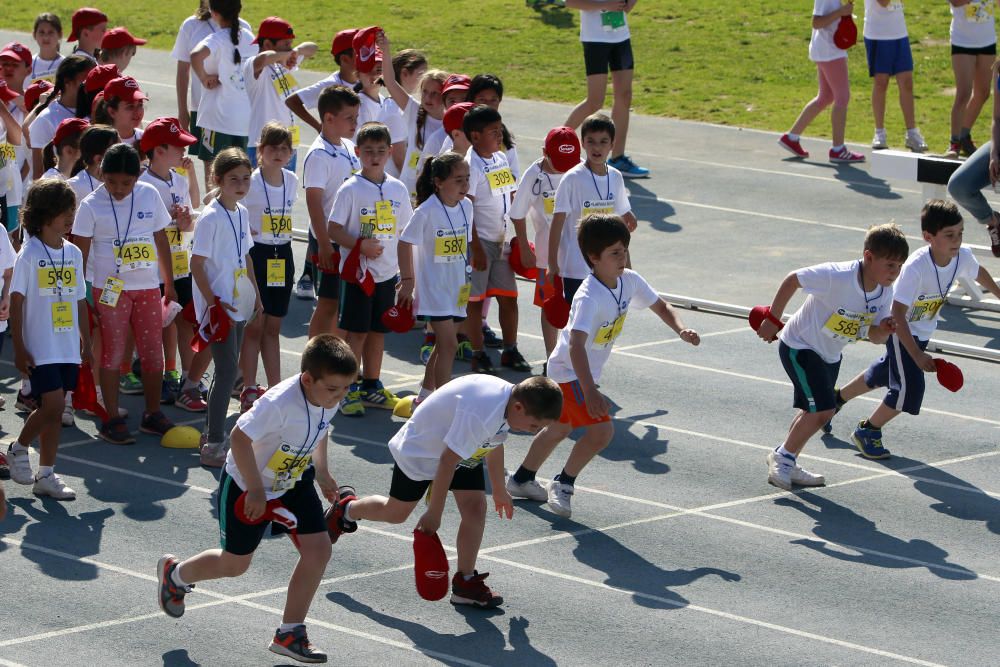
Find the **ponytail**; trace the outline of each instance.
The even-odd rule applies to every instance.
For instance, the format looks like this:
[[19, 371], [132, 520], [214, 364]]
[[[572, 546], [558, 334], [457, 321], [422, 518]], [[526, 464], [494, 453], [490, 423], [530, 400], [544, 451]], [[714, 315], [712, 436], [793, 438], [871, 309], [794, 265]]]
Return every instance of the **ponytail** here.
[[234, 47], [233, 62], [238, 65], [241, 63], [242, 59], [239, 49], [240, 31], [240, 26], [237, 15], [236, 19], [232, 21], [229, 28], [230, 32], [230, 37]]
[[[46, 101], [36, 106], [36, 116], [49, 106], [51, 102], [67, 90], [67, 82], [71, 81], [81, 74], [90, 70], [95, 64], [88, 58], [81, 55], [71, 55], [64, 58], [60, 63], [57, 69], [54, 87]], [[77, 117], [85, 117], [89, 115], [89, 109], [81, 116], [77, 108]]]
[[431, 157], [426, 161], [415, 185], [418, 205], [423, 203], [436, 193], [435, 180], [446, 180], [458, 164], [464, 162], [463, 155], [450, 151], [439, 156]]
[[207, 21], [211, 19], [211, 14], [209, 10], [207, 0], [200, 0], [199, 5], [194, 15], [197, 20], [203, 21]]
[[57, 166], [56, 152], [56, 148], [51, 141], [45, 145], [43, 149], [43, 169], [47, 171]]
[[238, 65], [242, 62], [242, 58], [239, 48], [241, 27], [239, 17], [242, 6], [240, 0], [208, 0], [208, 7], [210, 11], [218, 13], [223, 19], [229, 23], [229, 32], [231, 41], [234, 47], [233, 58], [234, 64]]

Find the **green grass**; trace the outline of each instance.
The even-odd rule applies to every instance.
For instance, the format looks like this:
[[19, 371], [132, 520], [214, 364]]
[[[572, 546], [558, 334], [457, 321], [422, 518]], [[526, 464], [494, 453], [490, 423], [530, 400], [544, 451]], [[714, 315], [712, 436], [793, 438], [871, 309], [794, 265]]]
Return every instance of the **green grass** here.
[[[757, 0], [718, 0], [712, 3], [692, 0], [641, 0], [630, 18], [637, 64], [633, 106], [637, 112], [738, 126], [784, 131], [816, 90], [816, 67], [807, 59], [811, 3], [805, 0], [792, 3]], [[280, 14], [294, 25], [298, 37], [315, 41], [326, 49], [335, 30], [377, 22], [388, 32], [395, 48], [414, 47], [425, 50], [434, 66], [470, 73], [489, 71], [502, 77], [510, 96], [573, 103], [582, 99], [585, 91], [578, 12], [550, 6], [534, 9], [517, 0], [386, 0], [357, 3], [305, 0], [285, 5]], [[946, 2], [907, 4], [907, 20], [914, 52], [917, 119], [934, 151], [946, 149], [953, 85], [948, 38], [950, 16]], [[171, 49], [177, 25], [194, 10], [195, 1], [144, 3], [140, 13], [134, 0], [94, 0], [112, 19], [112, 25], [122, 24], [156, 48]], [[848, 139], [866, 143], [871, 137], [870, 81], [867, 75], [863, 44], [851, 49], [850, 66], [853, 96], [848, 118]], [[29, 31], [37, 7], [24, 2], [5, 5], [5, 27]], [[890, 88], [887, 121], [890, 143], [900, 144], [904, 130], [894, 87]], [[275, 3], [245, 0], [243, 14], [255, 27], [263, 17], [275, 13]], [[58, 0], [45, 6], [61, 15], [67, 28], [74, 3]], [[829, 136], [829, 117], [824, 114], [806, 132], [813, 136]], [[986, 140], [991, 106], [989, 102], [973, 136]], [[332, 59], [326, 54], [306, 64], [310, 68], [332, 70]]]

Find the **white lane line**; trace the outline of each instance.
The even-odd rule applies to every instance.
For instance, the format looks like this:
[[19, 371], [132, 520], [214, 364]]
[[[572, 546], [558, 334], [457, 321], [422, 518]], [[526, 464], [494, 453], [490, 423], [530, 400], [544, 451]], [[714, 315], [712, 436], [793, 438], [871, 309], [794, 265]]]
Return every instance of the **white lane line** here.
[[0, 659], [0, 666], [7, 667], [28, 667], [25, 665], [1, 658]]
[[524, 564], [493, 556], [486, 556], [485, 559], [519, 569], [592, 587], [597, 589], [641, 598], [670, 606], [679, 609], [708, 615], [723, 619], [816, 641], [893, 660], [929, 667], [945, 667], [937, 663], [835, 638], [805, 631], [698, 605], [681, 602], [660, 596], [613, 586], [581, 577]]

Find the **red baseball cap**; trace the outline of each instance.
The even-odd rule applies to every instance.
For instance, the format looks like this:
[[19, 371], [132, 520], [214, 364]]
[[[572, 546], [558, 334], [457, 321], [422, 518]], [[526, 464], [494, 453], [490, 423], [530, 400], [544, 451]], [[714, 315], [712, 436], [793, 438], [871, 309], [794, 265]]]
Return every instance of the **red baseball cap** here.
[[392, 331], [398, 333], [406, 333], [412, 329], [416, 321], [412, 308], [408, 309], [404, 309], [397, 305], [393, 305], [384, 312], [381, 317], [382, 324]]
[[93, 94], [104, 90], [105, 86], [112, 80], [121, 76], [116, 64], [104, 64], [92, 68], [88, 73], [84, 82], [84, 88], [86, 92]]
[[337, 32], [333, 39], [331, 49], [331, 54], [335, 56], [345, 51], [353, 49], [353, 40], [358, 30], [356, 29], [348, 29]]
[[461, 102], [453, 105], [446, 110], [443, 117], [443, 126], [449, 137], [453, 131], [462, 129], [463, 120], [468, 111], [474, 107], [475, 103], [465, 102]]
[[104, 96], [106, 100], [117, 98], [123, 101], [130, 102], [134, 102], [142, 100], [147, 100], [148, 96], [143, 93], [139, 86], [138, 82], [133, 78], [128, 76], [124, 76], [113, 79], [106, 84], [104, 90]]
[[71, 42], [77, 41], [81, 30], [98, 24], [107, 22], [108, 18], [104, 13], [95, 8], [84, 7], [75, 11], [72, 16], [72, 29], [67, 41]]
[[468, 91], [471, 86], [471, 79], [467, 75], [461, 74], [451, 74], [446, 78], [440, 94], [445, 95], [453, 91]]
[[105, 32], [101, 44], [100, 48], [109, 50], [122, 48], [131, 45], [135, 46], [147, 44], [147, 40], [137, 38], [130, 34], [126, 28], [122, 27], [116, 27]]
[[374, 293], [375, 285], [374, 278], [366, 266], [362, 268], [361, 244], [359, 240], [353, 247], [345, 260], [343, 267], [340, 273], [342, 280], [358, 285], [365, 293], [368, 297]]
[[146, 127], [140, 140], [140, 150], [144, 153], [151, 151], [157, 146], [165, 144], [180, 147], [186, 147], [197, 143], [197, 138], [182, 128], [178, 119], [171, 117], [161, 117], [155, 119]]
[[0, 79], [0, 102], [6, 103], [11, 101], [20, 96], [20, 94], [8, 86], [6, 80]]
[[542, 307], [545, 318], [552, 326], [558, 329], [562, 329], [567, 325], [570, 312], [570, 305], [565, 299], [562, 280], [560, 276], [556, 275], [553, 278], [554, 291], [552, 295], [545, 299]]
[[770, 306], [764, 305], [759, 305], [752, 308], [748, 316], [748, 320], [751, 327], [754, 331], [757, 331], [765, 319], [770, 321], [781, 330], [785, 324], [782, 321], [771, 314]]
[[581, 146], [579, 139], [573, 129], [564, 126], [551, 129], [545, 138], [544, 151], [552, 165], [557, 171], [563, 173], [580, 163]]
[[275, 41], [286, 39], [294, 39], [295, 37], [293, 29], [290, 23], [278, 17], [274, 16], [264, 19], [260, 24], [256, 38], [251, 42], [256, 44], [265, 39], [269, 39]]
[[[513, 237], [510, 242], [510, 252], [508, 260], [511, 267], [516, 274], [530, 280], [536, 280], [539, 274], [537, 266], [529, 269], [525, 267], [522, 261], [520, 247], [517, 237]], [[534, 253], [535, 248], [534, 244], [529, 241], [528, 245]]]
[[0, 60], [6, 59], [15, 60], [19, 60], [25, 65], [30, 67], [32, 63], [32, 55], [29, 49], [21, 43], [16, 42], [12, 42], [5, 45], [0, 51]]
[[73, 135], [81, 133], [89, 127], [90, 123], [85, 119], [72, 117], [74, 118], [67, 118], [60, 122], [55, 132], [52, 142], [53, 146], [59, 146], [64, 140]]
[[415, 581], [417, 591], [421, 598], [431, 601], [441, 600], [447, 594], [450, 587], [449, 568], [449, 562], [437, 533], [429, 534], [414, 528], [413, 534], [414, 538], [413, 542]]
[[964, 384], [964, 377], [962, 372], [958, 366], [941, 358], [935, 358], [934, 360], [937, 371], [937, 379], [942, 386], [953, 392], [959, 391]]
[[355, 68], [360, 73], [366, 73], [371, 71], [375, 68], [376, 57], [379, 52], [375, 44], [377, 36], [382, 30], [379, 26], [371, 26], [357, 31], [353, 38], [352, 47], [355, 53]]
[[210, 348], [211, 343], [225, 341], [230, 330], [231, 320], [224, 310], [219, 298], [215, 297], [214, 303], [209, 306], [205, 314], [204, 322], [200, 322], [190, 344], [193, 351], [197, 353]]
[[24, 92], [25, 106], [29, 112], [37, 105], [39, 98], [44, 92], [52, 90], [54, 86], [51, 82], [43, 79], [39, 79], [31, 84]]

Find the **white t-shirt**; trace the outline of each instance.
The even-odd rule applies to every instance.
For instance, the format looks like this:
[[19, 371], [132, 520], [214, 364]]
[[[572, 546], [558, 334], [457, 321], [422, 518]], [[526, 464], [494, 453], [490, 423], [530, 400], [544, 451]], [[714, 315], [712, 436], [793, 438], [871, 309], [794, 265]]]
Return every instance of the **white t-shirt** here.
[[328, 212], [332, 210], [333, 202], [338, 190], [344, 182], [361, 169], [361, 164], [355, 152], [355, 145], [351, 140], [342, 139], [337, 147], [328, 141], [320, 134], [312, 143], [304, 159], [302, 183], [304, 188], [323, 188], [322, 206], [324, 211]]
[[[0, 230], [0, 261], [0, 294], [4, 287], [4, 275], [5, 271], [14, 267], [16, 259], [16, 255], [8, 235], [4, 230]], [[0, 321], [0, 334], [7, 329], [7, 321]]]
[[593, 274], [587, 276], [574, 296], [567, 325], [559, 333], [556, 345], [548, 360], [547, 375], [559, 384], [578, 380], [570, 358], [570, 333], [575, 330], [587, 333], [586, 351], [593, 380], [598, 384], [604, 366], [610, 356], [614, 342], [621, 332], [628, 310], [649, 308], [660, 298], [652, 288], [637, 272], [626, 269], [614, 289], [610, 289]]
[[41, 79], [48, 81], [54, 85], [57, 71], [60, 64], [64, 59], [64, 55], [58, 54], [54, 60], [46, 60], [38, 56], [34, 56], [32, 63], [31, 70], [25, 84], [29, 85], [34, 82]]
[[[809, 58], [814, 62], [826, 62], [848, 57], [847, 51], [839, 48], [835, 45], [833, 40], [841, 19], [837, 19], [827, 26], [820, 29], [813, 29], [809, 46]], [[813, 16], [825, 16], [840, 8], [841, 0], [814, 0]]]
[[500, 151], [485, 159], [477, 153], [471, 146], [465, 157], [470, 172], [468, 196], [473, 198], [475, 224], [478, 236], [482, 240], [504, 243], [510, 205], [510, 192], [504, 193], [491, 187], [487, 172], [503, 174], [506, 169], [509, 173], [509, 181], [505, 175], [502, 179], [508, 182], [515, 180], [505, 155]]
[[[243, 204], [237, 203], [236, 211], [228, 211], [217, 199], [213, 199], [203, 210], [195, 230], [191, 254], [206, 258], [205, 270], [210, 282], [212, 293], [226, 303], [235, 306], [236, 273], [247, 269], [246, 259], [253, 242], [249, 227], [249, 214]], [[199, 322], [203, 322], [209, 305], [205, 300], [200, 289], [195, 283], [192, 290], [195, 314]], [[242, 313], [228, 312], [229, 317], [235, 321], [244, 321]]]
[[[86, 170], [82, 170], [70, 178], [67, 182], [72, 188], [76, 195], [76, 205], [78, 210], [84, 199], [104, 183], [99, 178], [91, 176]], [[88, 273], [88, 280], [90, 279]]]
[[[619, 11], [580, 10], [580, 42], [618, 43], [630, 38], [630, 32], [627, 21], [627, 14]], [[606, 0], [606, 4], [616, 6], [621, 4], [616, 0]]]
[[[367, 267], [376, 283], [394, 278], [399, 272], [397, 249], [400, 230], [408, 223], [413, 213], [410, 203], [409, 194], [402, 182], [390, 176], [386, 175], [381, 187], [358, 173], [348, 180], [337, 191], [329, 219], [345, 228], [348, 233], [355, 237], [378, 239], [383, 248], [382, 254], [374, 259], [362, 259], [363, 266]], [[387, 201], [391, 204], [384, 214], [379, 213], [379, 202]], [[349, 253], [341, 252], [340, 267], [342, 272]]]
[[400, 239], [415, 246], [414, 266], [416, 283], [416, 315], [421, 316], [442, 316], [465, 317], [467, 307], [458, 305], [459, 293], [471, 274], [466, 270], [470, 265], [469, 249], [472, 238], [473, 206], [469, 200], [463, 198], [457, 206], [446, 208], [437, 195], [433, 195], [415, 210], [410, 220], [403, 228]]
[[61, 122], [65, 119], [75, 117], [75, 110], [67, 108], [58, 100], [53, 100], [46, 108], [39, 113], [29, 126], [30, 148], [35, 149], [42, 149], [53, 140], [56, 130]]
[[60, 363], [80, 364], [80, 324], [78, 316], [78, 302], [86, 297], [82, 254], [78, 247], [65, 240], [62, 248], [47, 248], [39, 238], [27, 238], [14, 264], [11, 292], [24, 295], [23, 318], [23, 340], [36, 365]]
[[903, 0], [890, 0], [888, 7], [883, 7], [875, 0], [865, 0], [865, 10], [863, 32], [864, 38], [875, 40], [889, 40], [900, 39], [908, 36], [904, 14]]
[[96, 63], [97, 62], [96, 58], [93, 53], [83, 50], [78, 46], [72, 51], [71, 55], [80, 55], [85, 57]]
[[566, 213], [566, 219], [563, 225], [558, 248], [558, 270], [562, 277], [580, 280], [588, 276], [591, 272], [578, 245], [578, 227], [580, 220], [590, 214], [602, 213], [622, 215], [632, 210], [621, 172], [611, 166], [607, 166], [608, 174], [603, 177], [593, 173], [585, 161], [565, 172], [557, 188], [553, 213]]
[[389, 130], [391, 143], [401, 142], [406, 139], [405, 127], [399, 114], [398, 107], [391, 108], [387, 106], [388, 99], [381, 97], [377, 100], [373, 99], [363, 92], [357, 92], [358, 96], [361, 102], [356, 133], [354, 139], [356, 143], [357, 134], [365, 123], [372, 122], [377, 122], [385, 124]]
[[190, 253], [193, 231], [181, 232], [176, 223], [176, 219], [171, 212], [174, 205], [192, 210], [188, 179], [171, 169], [168, 180], [161, 179], [148, 169], [140, 176], [139, 181], [153, 186], [159, 194], [163, 203], [171, 217], [171, 221], [165, 229], [171, 253], [171, 262], [173, 278], [178, 279], [190, 277]]
[[[413, 197], [415, 197], [415, 187], [417, 179], [422, 170], [424, 158], [423, 149], [418, 143], [418, 129], [417, 124], [420, 101], [411, 95], [409, 101], [402, 111], [406, 132], [407, 147], [400, 178], [406, 186]], [[422, 135], [424, 140], [423, 145], [427, 143], [434, 132], [443, 127], [442, 120], [426, 115]]]
[[932, 259], [928, 245], [912, 253], [903, 266], [900, 274], [894, 286], [894, 301], [908, 306], [907, 321], [912, 334], [921, 340], [927, 341], [935, 330], [941, 306], [945, 303], [949, 289], [962, 279], [975, 280], [979, 271], [979, 263], [969, 248], [965, 247], [960, 248], [958, 255], [943, 267], [938, 266]]
[[41, 178], [56, 178], [60, 180], [67, 180], [60, 170], [56, 167], [52, 167], [47, 170], [42, 174]]
[[253, 58], [248, 58], [243, 65], [243, 75], [250, 104], [249, 135], [249, 145], [257, 146], [262, 127], [269, 121], [275, 121], [286, 127], [290, 127], [295, 124], [292, 112], [285, 104], [285, 100], [298, 90], [298, 83], [292, 71], [279, 64], [265, 65], [256, 79], [253, 75]]
[[250, 104], [243, 72], [243, 61], [254, 58], [258, 52], [257, 44], [251, 44], [255, 37], [248, 29], [241, 29], [238, 49], [242, 59], [240, 63], [234, 63], [234, 48], [228, 30], [214, 32], [199, 43], [195, 50], [206, 47], [210, 50], [203, 63], [206, 73], [217, 75], [221, 85], [211, 90], [203, 90], [198, 109], [197, 124], [201, 128], [230, 135], [248, 137], [250, 118]]
[[969, 4], [958, 7], [950, 5], [952, 20], [950, 26], [950, 40], [952, 45], [967, 48], [982, 48], [995, 44], [997, 40], [995, 24], [996, 0], [972, 0]]
[[408, 133], [404, 115], [404, 113], [391, 97], [384, 97], [382, 102], [383, 114], [381, 121], [388, 127], [394, 143], [406, 141], [408, 137]]
[[[88, 258], [88, 277], [96, 288], [103, 289], [109, 276], [115, 276], [124, 282], [124, 290], [157, 289], [161, 283], [154, 233], [164, 229], [170, 224], [170, 217], [157, 189], [147, 183], [137, 182], [131, 194], [119, 201], [114, 201], [103, 185], [82, 200], [77, 211], [73, 227], [73, 235], [93, 238]], [[121, 266], [116, 263], [116, 246], [121, 246]]]
[[542, 158], [529, 165], [520, 181], [511, 206], [510, 215], [511, 219], [530, 219], [535, 232], [533, 241], [535, 246], [536, 264], [540, 269], [548, 269], [549, 238], [550, 226], [554, 210], [556, 192], [564, 174], [550, 174], [542, 170]]
[[136, 150], [139, 150], [140, 141], [144, 130], [136, 128], [129, 137], [123, 138], [119, 137], [119, 142], [131, 146], [136, 147]]
[[[190, 54], [197, 47], [199, 43], [214, 32], [221, 31], [228, 35], [228, 28], [220, 28], [213, 19], [201, 20], [193, 15], [184, 20], [179, 29], [171, 55], [174, 60], [180, 62], [190, 63]], [[197, 76], [192, 72], [190, 76], [190, 98], [189, 111], [197, 111], [203, 91], [203, 87]], [[245, 20], [239, 19], [241, 27], [247, 30], [251, 30], [251, 26]]]
[[[6, 128], [0, 122], [0, 196], [7, 196], [7, 206], [17, 206], [21, 204], [24, 190], [24, 181], [20, 175], [21, 166], [28, 156], [28, 149], [23, 141], [16, 146], [6, 142]], [[22, 124], [24, 117], [24, 112], [13, 102], [7, 103], [7, 108], [18, 124]], [[30, 169], [27, 177], [30, 179]]]
[[[300, 382], [300, 375], [296, 374], [272, 387], [256, 401], [251, 409], [239, 417], [236, 426], [251, 439], [253, 452], [268, 500], [280, 497], [293, 485], [312, 464], [312, 453], [328, 436], [329, 423], [336, 411], [319, 407], [308, 402]], [[226, 471], [240, 488], [247, 489], [230, 450], [226, 462]], [[277, 474], [285, 472], [281, 480], [277, 480]]]
[[456, 378], [434, 392], [419, 405], [412, 416], [389, 442], [389, 448], [400, 470], [410, 479], [416, 481], [434, 480], [440, 459], [447, 447], [464, 459], [458, 465], [476, 466], [489, 451], [504, 444], [510, 429], [506, 420], [506, 409], [515, 385], [497, 377], [470, 375]]
[[861, 262], [857, 261], [826, 263], [799, 269], [795, 274], [806, 296], [805, 302], [793, 315], [779, 334], [780, 340], [793, 349], [813, 349], [826, 363], [836, 363], [841, 357], [841, 351], [849, 343], [868, 338], [869, 327], [876, 326], [892, 312], [893, 288], [877, 286], [872, 292], [864, 293], [860, 282]]
[[338, 71], [329, 75], [323, 79], [307, 87], [301, 89], [296, 92], [299, 99], [307, 109], [312, 109], [317, 107], [319, 95], [328, 87], [338, 85], [353, 89], [353, 84], [343, 80]]
[[242, 202], [248, 211], [251, 234], [255, 244], [266, 245], [283, 245], [292, 242], [293, 214], [293, 206], [297, 198], [298, 179], [294, 173], [282, 168], [283, 184], [279, 186], [273, 186], [266, 183], [258, 167], [252, 174], [249, 190]]

